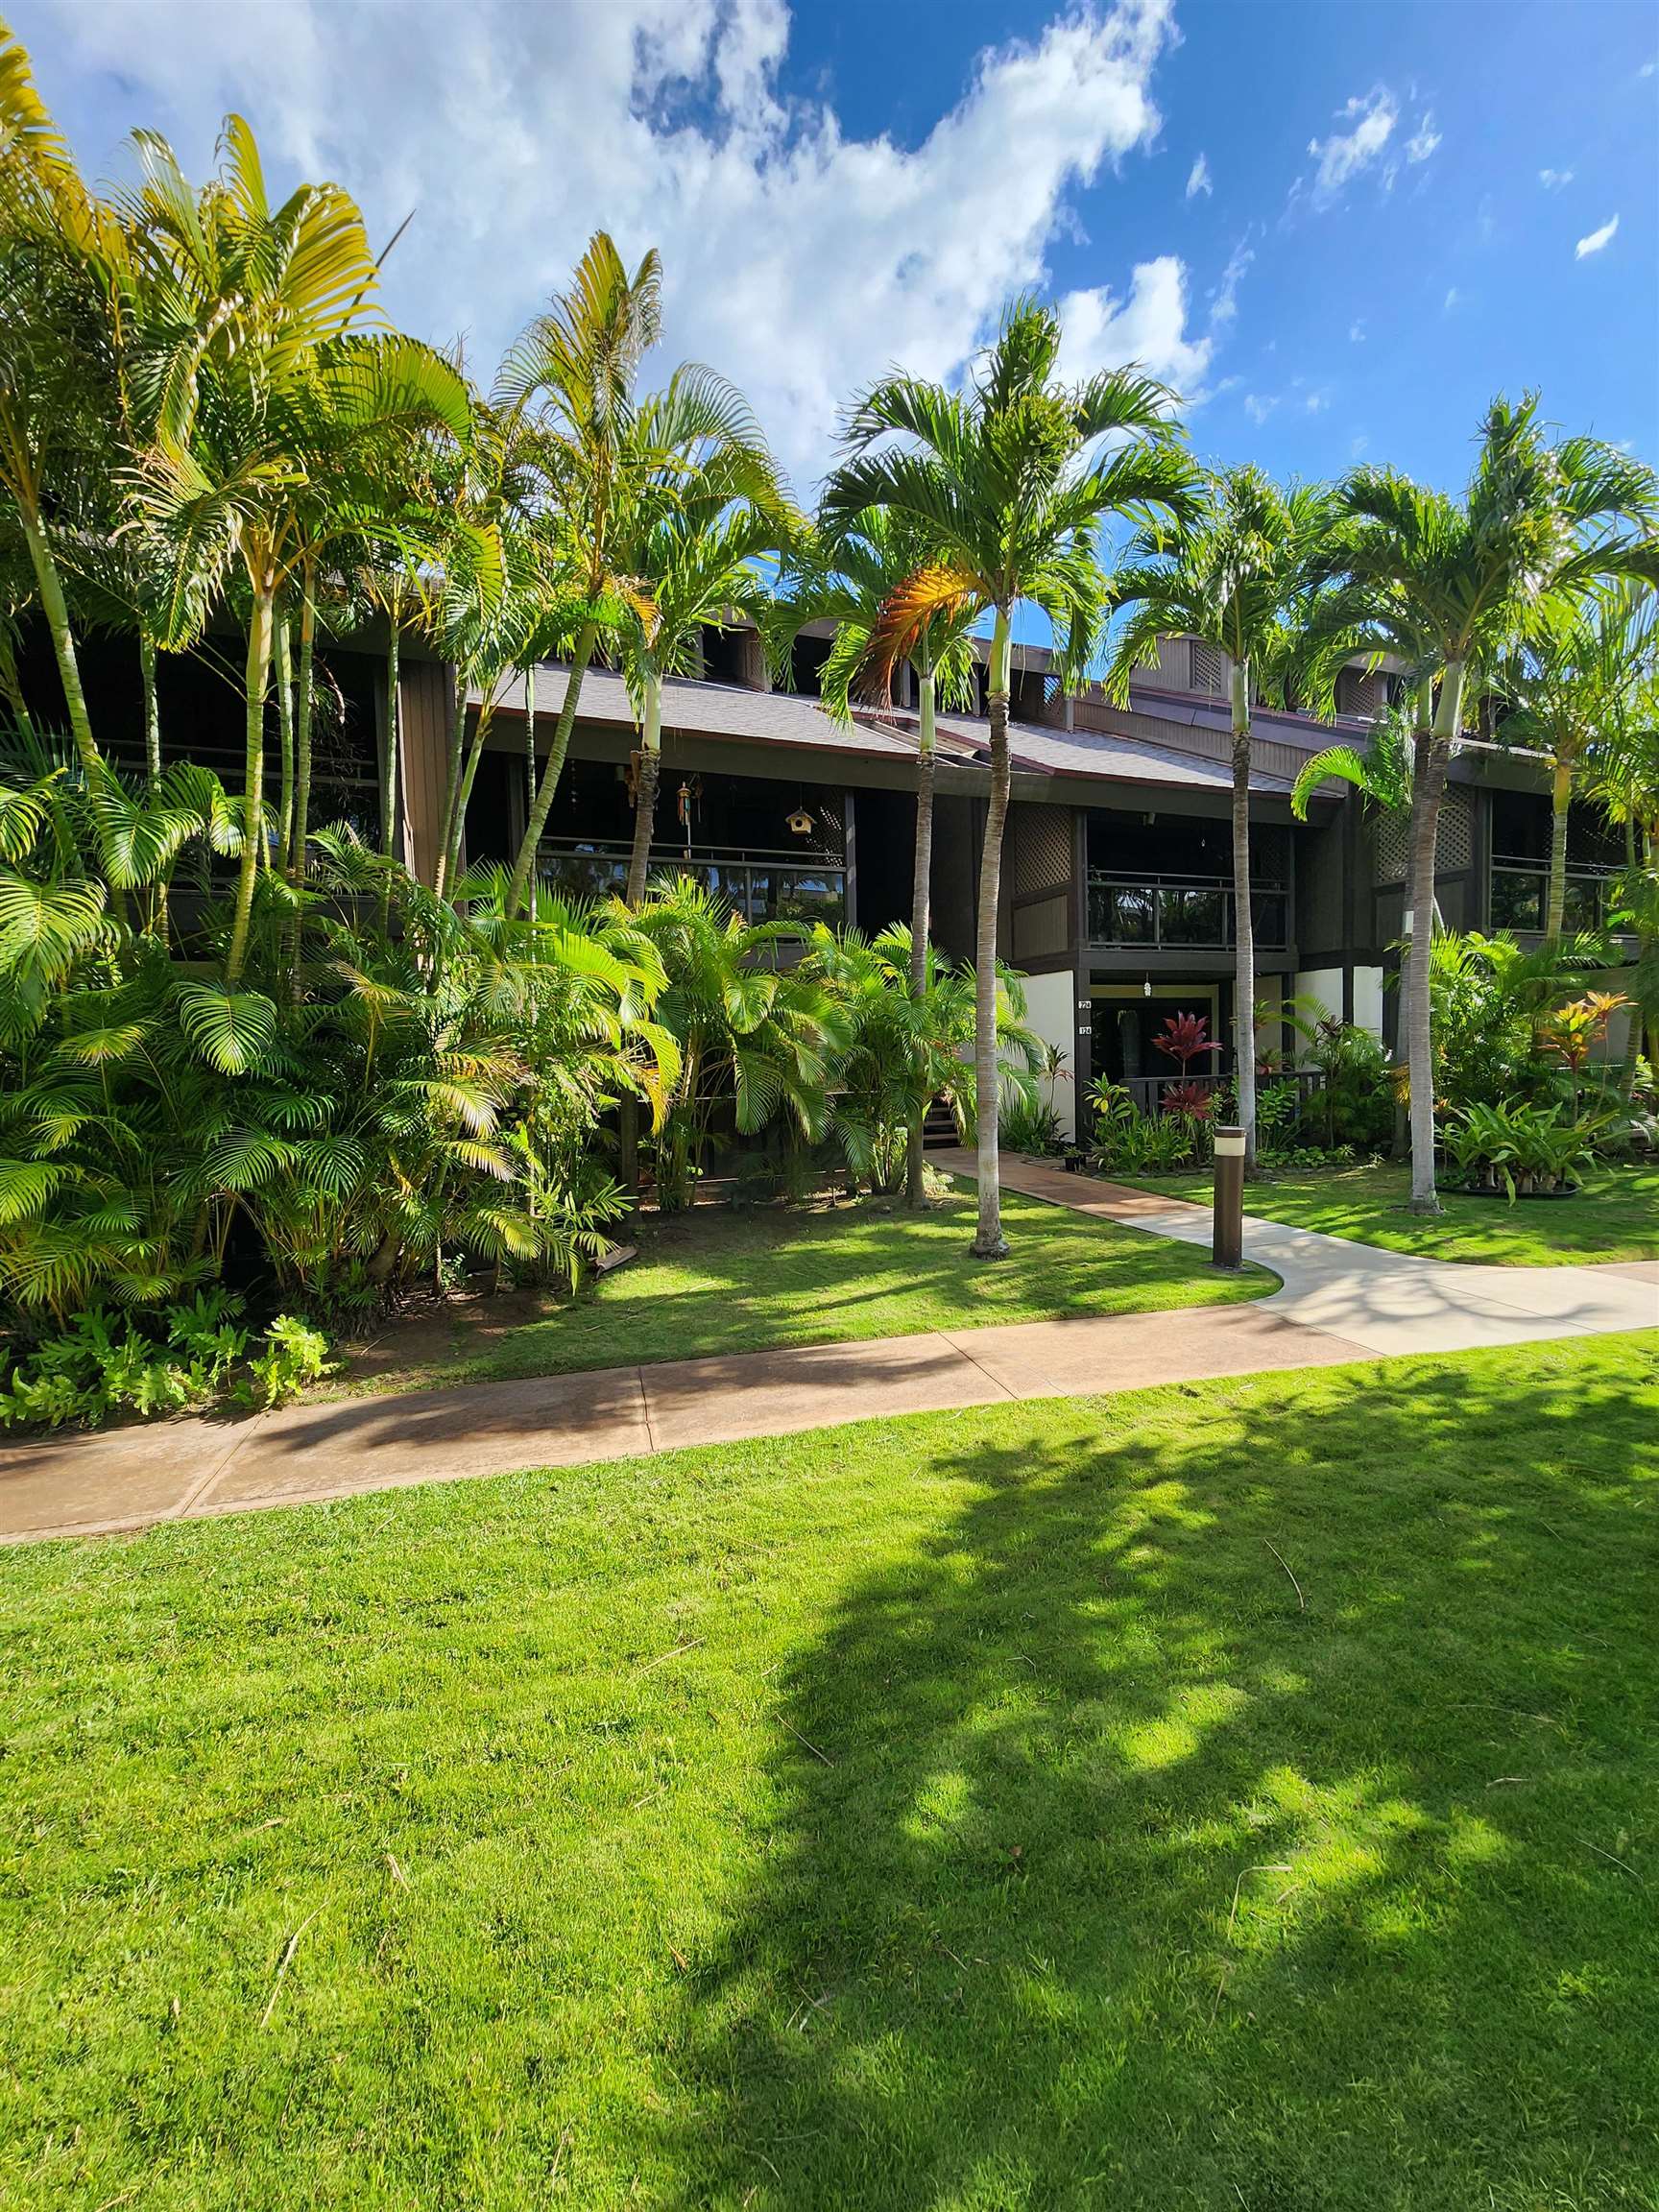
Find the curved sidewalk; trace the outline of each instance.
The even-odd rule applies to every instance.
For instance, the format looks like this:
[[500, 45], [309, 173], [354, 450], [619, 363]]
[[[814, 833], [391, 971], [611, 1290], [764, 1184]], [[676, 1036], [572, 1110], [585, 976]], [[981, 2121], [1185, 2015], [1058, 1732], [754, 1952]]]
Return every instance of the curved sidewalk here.
[[[1246, 1251], [1282, 1277], [1282, 1289], [1253, 1304], [1018, 1324], [601, 1370], [583, 1374], [300, 1406], [233, 1424], [188, 1418], [137, 1428], [0, 1446], [0, 1543], [130, 1530], [166, 1522], [541, 1466], [565, 1466], [884, 1417], [1022, 1399], [1109, 1393], [1166, 1383], [1659, 1325], [1659, 1262], [1552, 1269], [1495, 1268], [1425, 1261], [1247, 1217]], [[1151, 1234], [1202, 1243], [1209, 1239], [1208, 1211], [1011, 1159], [1002, 1167], [1005, 1186]], [[941, 1163], [972, 1176], [972, 1158], [950, 1153]]]

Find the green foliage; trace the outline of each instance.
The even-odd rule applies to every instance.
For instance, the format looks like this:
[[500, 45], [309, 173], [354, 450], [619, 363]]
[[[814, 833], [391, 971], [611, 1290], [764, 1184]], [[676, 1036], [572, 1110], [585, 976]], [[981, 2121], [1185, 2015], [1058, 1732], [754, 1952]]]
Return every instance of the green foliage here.
[[250, 1335], [239, 1323], [242, 1300], [217, 1286], [198, 1293], [190, 1302], [119, 1314], [93, 1305], [16, 1359], [0, 1388], [0, 1426], [29, 1428], [92, 1425], [114, 1416], [132, 1415], [145, 1419], [212, 1404], [229, 1391], [233, 1373], [246, 1357]]
[[325, 1334], [290, 1314], [278, 1315], [266, 1333], [265, 1349], [248, 1361], [248, 1379], [241, 1388], [243, 1402], [268, 1410], [281, 1405], [331, 1371], [327, 1359], [328, 1340]]
[[1094, 1117], [1094, 1141], [1095, 1161], [1104, 1172], [1130, 1175], [1168, 1173], [1202, 1163], [1206, 1150], [1207, 1118], [1182, 1110], [1147, 1115], [1138, 1108], [1128, 1088], [1100, 1077], [1090, 1088], [1087, 1100]]
[[1443, 1134], [1444, 1151], [1467, 1190], [1503, 1190], [1512, 1204], [1519, 1194], [1571, 1190], [1594, 1163], [1596, 1141], [1609, 1127], [1609, 1116], [1575, 1118], [1564, 1102], [1543, 1107], [1516, 1099], [1499, 1103], [1476, 1102], [1462, 1108], [1449, 1122]]

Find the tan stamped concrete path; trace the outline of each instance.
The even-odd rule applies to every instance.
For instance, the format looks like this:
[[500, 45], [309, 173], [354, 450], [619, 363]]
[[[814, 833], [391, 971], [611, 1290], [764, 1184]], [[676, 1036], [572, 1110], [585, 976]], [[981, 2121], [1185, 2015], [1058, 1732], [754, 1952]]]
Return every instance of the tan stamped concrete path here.
[[[565, 1466], [889, 1416], [1054, 1396], [1094, 1394], [1375, 1358], [1659, 1325], [1659, 1262], [1552, 1269], [1478, 1267], [1419, 1260], [1248, 1217], [1245, 1249], [1282, 1277], [1283, 1288], [1261, 1303], [1019, 1324], [621, 1368], [566, 1376], [301, 1406], [232, 1424], [191, 1418], [95, 1434], [0, 1446], [0, 1543], [137, 1529], [157, 1523], [540, 1466]], [[1208, 1210], [1011, 1159], [1002, 1167], [1007, 1187], [1184, 1242], [1208, 1241]], [[972, 1175], [972, 1157], [946, 1153], [941, 1164]]]

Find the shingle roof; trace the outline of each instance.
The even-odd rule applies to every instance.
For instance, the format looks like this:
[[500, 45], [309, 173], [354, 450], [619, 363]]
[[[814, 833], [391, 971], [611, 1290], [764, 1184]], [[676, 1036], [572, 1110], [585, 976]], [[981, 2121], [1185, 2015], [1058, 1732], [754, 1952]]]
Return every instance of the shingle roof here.
[[[908, 759], [914, 757], [917, 724], [913, 712], [860, 712], [850, 725], [835, 721], [812, 697], [692, 680], [671, 680], [663, 685], [663, 733], [755, 743], [810, 746], [819, 750]], [[1010, 750], [1016, 774], [1157, 784], [1214, 792], [1231, 789], [1228, 760], [1179, 742], [1182, 729], [1195, 725], [1214, 740], [1209, 722], [1169, 717], [1170, 744], [1160, 743], [1139, 731], [1065, 729], [1016, 722], [1010, 724]], [[637, 723], [625, 683], [613, 671], [591, 668], [584, 678], [577, 719], [591, 724], [635, 728]], [[941, 762], [969, 766], [988, 764], [987, 724], [942, 715], [936, 727]], [[1292, 776], [1276, 772], [1292, 764], [1274, 746], [1272, 761], [1252, 768], [1251, 788], [1263, 795], [1286, 795]], [[563, 701], [565, 669], [549, 665], [542, 668], [538, 685], [538, 710], [552, 719]], [[523, 684], [516, 677], [500, 697], [498, 711], [522, 713]], [[1132, 717], [1140, 725], [1151, 718], [1142, 709]]]

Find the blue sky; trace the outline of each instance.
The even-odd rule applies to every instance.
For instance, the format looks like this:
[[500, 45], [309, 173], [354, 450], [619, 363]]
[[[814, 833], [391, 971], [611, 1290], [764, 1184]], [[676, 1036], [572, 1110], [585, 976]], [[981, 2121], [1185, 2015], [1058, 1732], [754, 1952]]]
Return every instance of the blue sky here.
[[297, 0], [186, 6], [153, 0], [12, 0], [43, 89], [93, 174], [119, 172], [122, 136], [140, 122], [166, 130], [196, 174], [208, 167], [219, 114], [233, 105], [255, 122], [275, 185], [327, 173], [355, 191], [377, 236], [416, 210], [392, 264], [387, 303], [405, 325], [442, 342], [464, 330], [479, 375], [565, 273], [592, 227], [609, 226], [630, 254], [658, 243], [668, 266], [668, 351], [709, 359], [748, 389], [804, 491], [827, 459], [838, 399], [895, 360], [930, 374], [955, 374], [1010, 291], [1034, 285], [1065, 304], [1074, 369], [1138, 356], [1183, 389], [1198, 453], [1311, 478], [1364, 458], [1455, 484], [1481, 408], [1495, 391], [1538, 387], [1551, 417], [1659, 457], [1659, 10], [1643, 0], [1135, 0], [1063, 10], [956, 0], [614, 0], [570, 7]]

